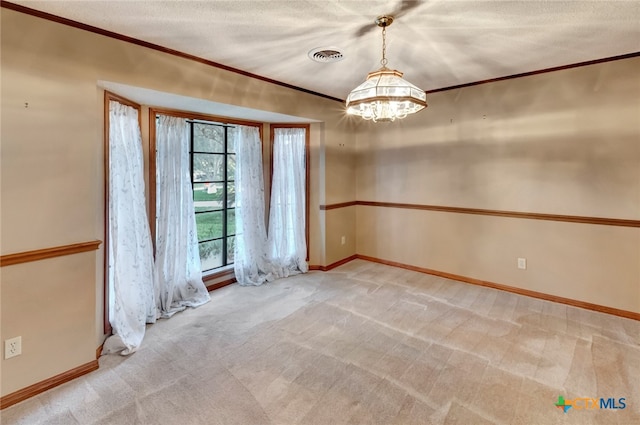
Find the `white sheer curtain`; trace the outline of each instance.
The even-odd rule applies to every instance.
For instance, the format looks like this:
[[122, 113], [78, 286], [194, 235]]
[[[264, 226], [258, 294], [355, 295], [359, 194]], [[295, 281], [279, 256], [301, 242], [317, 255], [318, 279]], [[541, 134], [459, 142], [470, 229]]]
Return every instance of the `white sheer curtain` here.
[[251, 126], [238, 126], [233, 130], [235, 134], [236, 158], [235, 180], [236, 196], [236, 229], [234, 263], [235, 279], [242, 285], [258, 285], [274, 279], [273, 268], [268, 260], [266, 227], [265, 222], [265, 207], [262, 156], [262, 147], [258, 128]]
[[155, 322], [157, 316], [152, 245], [145, 202], [145, 187], [143, 175], [143, 161], [142, 146], [137, 109], [110, 100], [109, 109], [109, 166], [108, 281], [110, 297], [109, 314], [113, 335], [105, 341], [103, 353], [118, 352], [129, 354], [135, 351], [140, 345], [145, 333], [145, 324]]
[[305, 195], [306, 169], [305, 161], [306, 155], [306, 145], [305, 141], [306, 129], [302, 128], [275, 128], [274, 132], [272, 184], [268, 239], [269, 247], [269, 255], [279, 277], [284, 277], [309, 270], [306, 261], [305, 215], [306, 205]]
[[187, 307], [196, 307], [208, 302], [210, 298], [202, 279], [201, 264], [199, 253], [189, 161], [189, 126], [185, 119], [160, 115], [156, 129], [156, 196], [156, 257], [155, 262], [156, 282], [159, 294], [157, 302], [161, 317], [169, 317]]

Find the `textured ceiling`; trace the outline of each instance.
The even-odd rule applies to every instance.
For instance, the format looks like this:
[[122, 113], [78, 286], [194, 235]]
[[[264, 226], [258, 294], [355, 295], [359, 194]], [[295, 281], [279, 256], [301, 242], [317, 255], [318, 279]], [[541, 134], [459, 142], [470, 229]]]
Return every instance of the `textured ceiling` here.
[[[406, 79], [426, 90], [430, 90], [640, 51], [640, 1], [455, 1], [449, 0], [413, 1], [360, 1], [326, 0], [254, 1], [243, 0], [225, 1], [210, 0], [138, 1], [43, 1], [13, 0], [14, 3], [180, 51], [265, 77], [338, 98], [345, 99], [350, 90], [362, 82], [368, 72], [378, 68], [381, 55], [381, 32], [373, 22], [378, 15], [391, 14], [397, 18], [387, 31], [387, 55], [390, 67], [404, 72]], [[315, 47], [335, 47], [344, 53], [344, 60], [333, 63], [315, 63], [306, 54]]]

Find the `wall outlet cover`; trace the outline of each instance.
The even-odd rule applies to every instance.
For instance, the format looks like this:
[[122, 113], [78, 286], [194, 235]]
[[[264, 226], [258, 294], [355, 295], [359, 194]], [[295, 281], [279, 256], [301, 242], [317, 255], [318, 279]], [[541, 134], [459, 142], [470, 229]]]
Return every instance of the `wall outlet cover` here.
[[17, 356], [21, 354], [21, 336], [19, 336], [14, 338], [5, 340], [5, 359], [8, 359]]
[[518, 258], [517, 261], [517, 265], [518, 269], [523, 269], [523, 270], [527, 268], [527, 265], [526, 258]]

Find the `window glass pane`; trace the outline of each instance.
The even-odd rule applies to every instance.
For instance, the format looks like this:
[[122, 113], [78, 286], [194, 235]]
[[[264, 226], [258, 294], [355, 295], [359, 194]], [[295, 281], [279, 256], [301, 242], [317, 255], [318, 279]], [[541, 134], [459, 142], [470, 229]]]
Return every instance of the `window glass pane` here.
[[199, 250], [201, 261], [202, 270], [204, 271], [216, 268], [222, 266], [223, 259], [222, 248], [222, 239], [214, 241], [199, 243]]
[[227, 139], [227, 152], [231, 153], [235, 153], [236, 152], [235, 147], [235, 143], [236, 131], [233, 130], [235, 129], [229, 129]]
[[196, 212], [208, 211], [222, 209], [224, 196], [223, 190], [224, 188], [224, 183], [194, 183], [193, 187], [194, 197], [194, 204]]
[[193, 154], [193, 178], [194, 182], [216, 181], [220, 181], [224, 180], [224, 154]]
[[217, 211], [215, 212], [199, 213], [195, 215], [196, 220], [198, 240], [201, 241], [215, 238], [219, 238], [223, 236], [222, 232], [223, 220], [223, 211]]
[[234, 260], [235, 241], [235, 237], [231, 237], [227, 238], [227, 264], [233, 264]]
[[235, 206], [235, 183], [233, 182], [229, 182], [231, 183], [227, 183], [227, 208], [231, 208]]
[[229, 154], [227, 158], [227, 167], [228, 165], [227, 172], [227, 179], [230, 180], [235, 180], [236, 159], [236, 155]]
[[199, 152], [224, 153], [224, 127], [220, 126], [194, 123], [194, 135], [193, 146], [194, 152]]
[[235, 209], [228, 209], [227, 212], [227, 235], [235, 235], [236, 231], [235, 222]]
[[193, 123], [193, 133], [191, 158], [192, 168], [193, 194], [198, 239], [203, 271], [210, 271], [217, 268], [234, 263], [235, 235], [236, 229], [235, 218], [235, 203], [236, 138], [237, 132], [233, 129], [228, 129], [223, 125], [216, 124]]

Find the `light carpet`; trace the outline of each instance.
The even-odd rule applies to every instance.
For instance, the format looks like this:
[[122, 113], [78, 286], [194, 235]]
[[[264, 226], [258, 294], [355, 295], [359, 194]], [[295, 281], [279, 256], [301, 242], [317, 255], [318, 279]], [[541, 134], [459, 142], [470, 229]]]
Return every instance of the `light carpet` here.
[[[185, 424], [466, 424], [640, 424], [640, 322], [368, 262], [356, 260], [327, 273], [313, 272], [255, 287], [231, 286], [212, 292], [212, 302], [149, 326], [141, 350], [128, 357], [113, 355], [101, 357], [99, 370], [2, 411], [2, 424]], [[567, 401], [579, 398], [625, 398], [625, 409], [580, 409], [580, 402], [565, 413], [554, 405], [561, 394]]]

